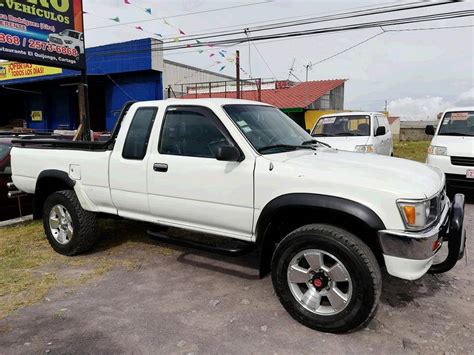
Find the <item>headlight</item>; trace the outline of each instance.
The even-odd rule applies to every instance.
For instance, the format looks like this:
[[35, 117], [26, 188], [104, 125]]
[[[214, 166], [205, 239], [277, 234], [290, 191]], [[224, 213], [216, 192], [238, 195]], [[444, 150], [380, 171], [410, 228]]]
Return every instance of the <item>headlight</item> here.
[[428, 149], [428, 154], [433, 155], [437, 155], [446, 156], [447, 154], [447, 148], [442, 146], [436, 146], [430, 145], [430, 147]]
[[422, 229], [426, 228], [432, 224], [436, 221], [440, 212], [441, 206], [441, 201], [439, 196], [426, 200], [418, 201], [400, 200], [396, 202], [406, 227], [409, 229]]
[[368, 153], [373, 153], [375, 151], [373, 145], [357, 145], [355, 148], [356, 153], [357, 152]]

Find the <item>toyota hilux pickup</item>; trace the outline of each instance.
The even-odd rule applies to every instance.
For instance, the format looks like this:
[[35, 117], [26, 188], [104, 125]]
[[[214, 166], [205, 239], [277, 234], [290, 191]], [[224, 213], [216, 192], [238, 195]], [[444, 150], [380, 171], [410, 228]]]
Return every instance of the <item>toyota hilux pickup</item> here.
[[[108, 142], [72, 142], [38, 139], [17, 139], [11, 152], [14, 189], [34, 195], [34, 218], [42, 218], [46, 237], [54, 250], [61, 254], [71, 256], [90, 250], [98, 240], [97, 219], [106, 214], [150, 224], [149, 233], [164, 241], [232, 255], [248, 253], [258, 256], [261, 276], [270, 273], [276, 294], [284, 308], [300, 323], [317, 330], [336, 333], [352, 331], [367, 324], [376, 311], [382, 288], [381, 268], [396, 277], [408, 280], [418, 279], [428, 272], [439, 273], [449, 271], [464, 254], [466, 233], [464, 227], [464, 196], [458, 193], [451, 202], [445, 194], [445, 176], [439, 169], [415, 162], [383, 156], [340, 151], [318, 141], [275, 107], [258, 102], [226, 99], [172, 100], [131, 103], [125, 105]], [[209, 244], [202, 240], [168, 237], [159, 232], [168, 226], [212, 235], [223, 242]], [[435, 264], [434, 259], [443, 244], [447, 244], [448, 256]]]

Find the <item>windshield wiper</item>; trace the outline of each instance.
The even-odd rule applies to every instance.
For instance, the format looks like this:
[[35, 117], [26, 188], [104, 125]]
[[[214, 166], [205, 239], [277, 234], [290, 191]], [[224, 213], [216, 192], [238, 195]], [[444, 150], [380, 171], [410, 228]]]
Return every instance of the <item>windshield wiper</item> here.
[[445, 136], [462, 136], [473, 137], [474, 135], [466, 134], [468, 133], [452, 132], [449, 132], [445, 133], [441, 133], [438, 135]]
[[316, 133], [311, 135], [314, 137], [317, 137], [315, 136], [322, 137], [328, 137], [333, 136], [333, 135], [325, 133]]
[[337, 136], [361, 136], [363, 135], [355, 133], [347, 132], [342, 132], [334, 135]]
[[258, 152], [261, 153], [268, 150], [280, 148], [284, 148], [293, 150], [302, 149], [314, 149], [314, 148], [308, 145], [297, 145], [279, 144], [274, 144], [276, 145], [271, 145], [263, 147], [258, 149]]
[[310, 145], [315, 143], [325, 146], [329, 148], [331, 148], [332, 147], [328, 144], [323, 142], [316, 139], [311, 139], [313, 140], [309, 140], [302, 143], [303, 146]]

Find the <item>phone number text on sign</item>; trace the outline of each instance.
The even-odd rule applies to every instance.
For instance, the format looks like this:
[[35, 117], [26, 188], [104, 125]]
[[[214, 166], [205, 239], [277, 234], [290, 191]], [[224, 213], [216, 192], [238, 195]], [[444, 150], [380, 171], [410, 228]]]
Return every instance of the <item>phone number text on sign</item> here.
[[76, 57], [79, 55], [78, 51], [74, 48], [69, 48], [61, 46], [55, 45], [53, 45], [49, 43], [37, 40], [29, 39], [28, 42], [28, 47], [31, 49], [47, 51], [51, 53], [55, 52], [61, 54], [67, 55], [72, 57]]
[[19, 37], [7, 34], [0, 33], [0, 43], [5, 43], [11, 45], [19, 46], [21, 45], [21, 41]]

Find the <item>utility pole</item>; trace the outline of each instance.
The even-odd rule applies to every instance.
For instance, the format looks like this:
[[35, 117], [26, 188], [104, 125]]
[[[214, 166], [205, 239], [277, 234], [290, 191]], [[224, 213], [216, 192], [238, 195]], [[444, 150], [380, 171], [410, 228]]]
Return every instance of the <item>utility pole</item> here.
[[306, 83], [308, 80], [308, 74], [311, 69], [312, 71], [312, 63], [308, 63], [307, 65], [304, 65], [304, 67], [306, 70]]
[[[79, 108], [80, 120], [80, 124], [77, 131], [75, 139], [80, 138], [82, 135], [82, 140], [87, 141], [91, 141], [90, 128], [91, 128], [90, 123], [89, 93], [87, 72], [86, 49], [84, 40], [84, 52], [83, 54], [84, 66], [81, 70], [81, 81], [78, 88]], [[82, 30], [84, 34], [84, 20], [82, 15]]]
[[240, 52], [238, 49], [236, 52], [236, 87], [237, 99], [240, 99], [241, 97], [240, 78]]
[[293, 74], [294, 66], [296, 59], [297, 58], [294, 58], [290, 69], [289, 71], [288, 78], [287, 80], [289, 81], [292, 74]]

